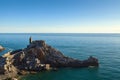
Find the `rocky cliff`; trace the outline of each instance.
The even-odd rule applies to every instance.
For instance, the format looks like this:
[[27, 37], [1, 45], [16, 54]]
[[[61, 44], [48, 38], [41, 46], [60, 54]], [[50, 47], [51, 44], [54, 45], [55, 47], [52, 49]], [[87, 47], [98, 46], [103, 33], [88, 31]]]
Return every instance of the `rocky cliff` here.
[[80, 60], [75, 59], [68, 57], [64, 56], [61, 52], [54, 48], [46, 44], [45, 41], [41, 40], [35, 40], [37, 41], [32, 41], [26, 48], [18, 50], [13, 51], [6, 54], [1, 57], [0, 58], [0, 74], [9, 73], [10, 73], [14, 76], [15, 74], [22, 73], [20, 72], [24, 70], [27, 71], [33, 71], [38, 72], [42, 70], [51, 69], [53, 69], [63, 67], [75, 67], [73, 68], [80, 67], [78, 68], [84, 67], [95, 66], [99, 66], [98, 61], [96, 58], [92, 57], [92, 56], [87, 59], [82, 61]]

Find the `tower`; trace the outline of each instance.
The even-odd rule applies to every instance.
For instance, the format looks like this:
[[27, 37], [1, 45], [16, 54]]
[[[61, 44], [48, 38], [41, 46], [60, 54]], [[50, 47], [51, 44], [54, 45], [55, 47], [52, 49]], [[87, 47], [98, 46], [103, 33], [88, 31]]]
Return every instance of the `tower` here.
[[32, 37], [30, 36], [29, 41], [30, 45], [32, 42]]

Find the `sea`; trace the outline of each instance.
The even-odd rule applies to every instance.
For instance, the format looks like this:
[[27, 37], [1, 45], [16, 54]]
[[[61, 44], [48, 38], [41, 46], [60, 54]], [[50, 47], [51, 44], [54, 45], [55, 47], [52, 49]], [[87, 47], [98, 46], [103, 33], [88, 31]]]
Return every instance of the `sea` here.
[[0, 45], [4, 46], [6, 49], [6, 50], [0, 53], [1, 56], [9, 51], [12, 51], [18, 49], [22, 49], [26, 47], [29, 43], [29, 37], [31, 36], [33, 40], [45, 40], [48, 45], [50, 45], [58, 50], [59, 50], [66, 56], [81, 60], [85, 60], [86, 59], [90, 56], [92, 56], [96, 57], [99, 61], [99, 67], [89, 68], [61, 68], [57, 70], [59, 71], [43, 71], [36, 74], [32, 74], [26, 75], [22, 77], [22, 80], [120, 80], [120, 34], [104, 33], [64, 33], [1, 33], [0, 36]]

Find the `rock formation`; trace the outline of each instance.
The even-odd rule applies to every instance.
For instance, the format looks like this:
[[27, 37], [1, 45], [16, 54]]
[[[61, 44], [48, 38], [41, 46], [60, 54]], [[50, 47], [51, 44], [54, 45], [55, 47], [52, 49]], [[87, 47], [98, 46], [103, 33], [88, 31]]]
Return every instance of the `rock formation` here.
[[17, 74], [22, 74], [20, 73], [24, 70], [25, 71], [33, 71], [38, 72], [42, 70], [55, 69], [55, 68], [66, 67], [71, 67], [75, 68], [77, 67], [79, 68], [84, 67], [95, 66], [99, 66], [98, 61], [96, 58], [92, 57], [92, 56], [87, 59], [88, 60], [83, 60], [83, 61], [71, 58], [64, 56], [61, 52], [54, 48], [46, 44], [45, 41], [41, 40], [35, 40], [37, 41], [32, 41], [26, 48], [13, 51], [6, 54], [1, 57], [0, 58], [0, 71], [1, 75], [3, 73], [11, 73], [12, 75]]
[[0, 45], [0, 52], [4, 50], [5, 48]]

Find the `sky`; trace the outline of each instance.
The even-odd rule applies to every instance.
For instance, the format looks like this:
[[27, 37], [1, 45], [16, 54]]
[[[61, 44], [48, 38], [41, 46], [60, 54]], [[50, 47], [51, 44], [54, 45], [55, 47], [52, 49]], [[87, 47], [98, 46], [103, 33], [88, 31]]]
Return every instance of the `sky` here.
[[0, 33], [120, 33], [120, 0], [0, 0]]

